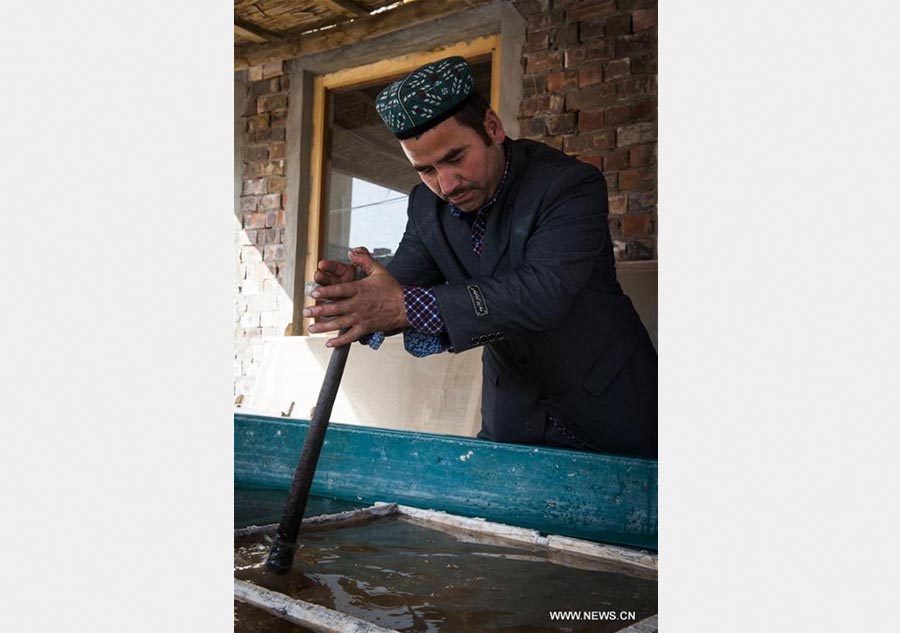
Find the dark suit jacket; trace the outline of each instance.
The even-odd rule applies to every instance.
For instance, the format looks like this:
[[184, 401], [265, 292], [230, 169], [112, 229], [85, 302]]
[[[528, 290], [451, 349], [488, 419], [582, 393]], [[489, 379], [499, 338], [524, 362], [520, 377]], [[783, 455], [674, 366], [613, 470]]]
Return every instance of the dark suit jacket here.
[[447, 205], [421, 183], [410, 194], [407, 229], [389, 270], [402, 284], [433, 287], [454, 352], [485, 345], [481, 437], [498, 441], [569, 446], [614, 453], [656, 457], [656, 354], [646, 330], [616, 279], [613, 251], [607, 224], [608, 204], [605, 181], [599, 170], [535, 141], [511, 141], [510, 171], [488, 221], [481, 258], [473, 253], [470, 225], [450, 213]]

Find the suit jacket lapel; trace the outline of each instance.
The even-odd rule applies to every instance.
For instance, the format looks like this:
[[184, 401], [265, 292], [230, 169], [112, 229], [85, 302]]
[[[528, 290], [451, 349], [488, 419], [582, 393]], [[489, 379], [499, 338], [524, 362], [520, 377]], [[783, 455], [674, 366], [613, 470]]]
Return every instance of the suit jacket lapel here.
[[456, 262], [466, 273], [466, 277], [473, 277], [477, 275], [479, 270], [478, 256], [473, 252], [472, 247], [471, 229], [465, 221], [452, 215], [449, 209], [449, 205], [445, 203], [439, 203], [438, 207], [439, 213], [439, 220], [444, 235], [450, 246], [450, 251]]
[[513, 205], [518, 175], [522, 170], [523, 157], [516, 147], [515, 143], [509, 142], [509, 149], [511, 153], [509, 171], [501, 193], [498, 199], [490, 213], [485, 233], [481, 257], [481, 274], [490, 276], [494, 273], [508, 246], [514, 212]]

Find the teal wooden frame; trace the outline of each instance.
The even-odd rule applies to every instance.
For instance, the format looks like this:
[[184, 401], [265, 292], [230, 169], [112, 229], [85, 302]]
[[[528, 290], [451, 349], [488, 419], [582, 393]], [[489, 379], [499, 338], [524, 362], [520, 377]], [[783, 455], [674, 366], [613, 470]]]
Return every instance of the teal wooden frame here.
[[[313, 494], [368, 504], [384, 501], [437, 510], [538, 530], [547, 533], [653, 550], [657, 550], [657, 461], [527, 445], [504, 444], [469, 438], [334, 424], [329, 425], [312, 488]], [[309, 421], [234, 414], [234, 476], [236, 485], [288, 489]]]

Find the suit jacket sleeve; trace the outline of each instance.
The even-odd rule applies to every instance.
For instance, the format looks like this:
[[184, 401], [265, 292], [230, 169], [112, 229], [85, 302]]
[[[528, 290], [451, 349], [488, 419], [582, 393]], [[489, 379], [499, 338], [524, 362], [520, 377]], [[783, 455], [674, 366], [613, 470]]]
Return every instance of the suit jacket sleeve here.
[[407, 286], [416, 286], [428, 288], [444, 283], [445, 279], [438, 266], [421, 237], [412, 216], [412, 211], [417, 193], [417, 188], [410, 193], [408, 207], [408, 219], [404, 234], [393, 259], [387, 266], [388, 270], [400, 284]]
[[499, 269], [494, 275], [477, 277], [465, 282], [436, 286], [434, 290], [452, 347], [457, 352], [513, 334], [525, 334], [544, 331], [559, 326], [577, 294], [585, 288], [601, 252], [611, 248], [607, 219], [608, 205], [605, 181], [600, 171], [581, 163], [574, 163], [552, 179], [539, 204], [528, 204], [528, 200], [522, 201], [518, 214], [515, 206], [502, 212], [512, 213], [513, 230], [528, 231], [522, 263], [512, 269]]

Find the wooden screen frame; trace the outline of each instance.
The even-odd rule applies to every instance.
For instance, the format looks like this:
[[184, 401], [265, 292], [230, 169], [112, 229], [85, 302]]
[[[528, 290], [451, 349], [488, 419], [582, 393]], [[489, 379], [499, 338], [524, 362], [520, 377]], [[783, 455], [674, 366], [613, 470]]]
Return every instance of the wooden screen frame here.
[[[303, 278], [304, 282], [312, 280], [322, 251], [323, 233], [322, 211], [325, 207], [325, 163], [327, 148], [327, 91], [352, 87], [363, 87], [392, 80], [400, 77], [423, 65], [449, 56], [456, 55], [472, 59], [489, 55], [491, 59], [491, 84], [490, 105], [496, 112], [499, 107], [501, 70], [501, 36], [497, 34], [438, 48], [425, 52], [417, 52], [365, 65], [318, 76], [314, 80], [313, 93], [309, 204], [307, 214], [308, 226]], [[307, 323], [302, 314], [302, 308], [315, 303], [304, 295], [294, 303], [292, 331], [296, 334], [308, 335]]]

